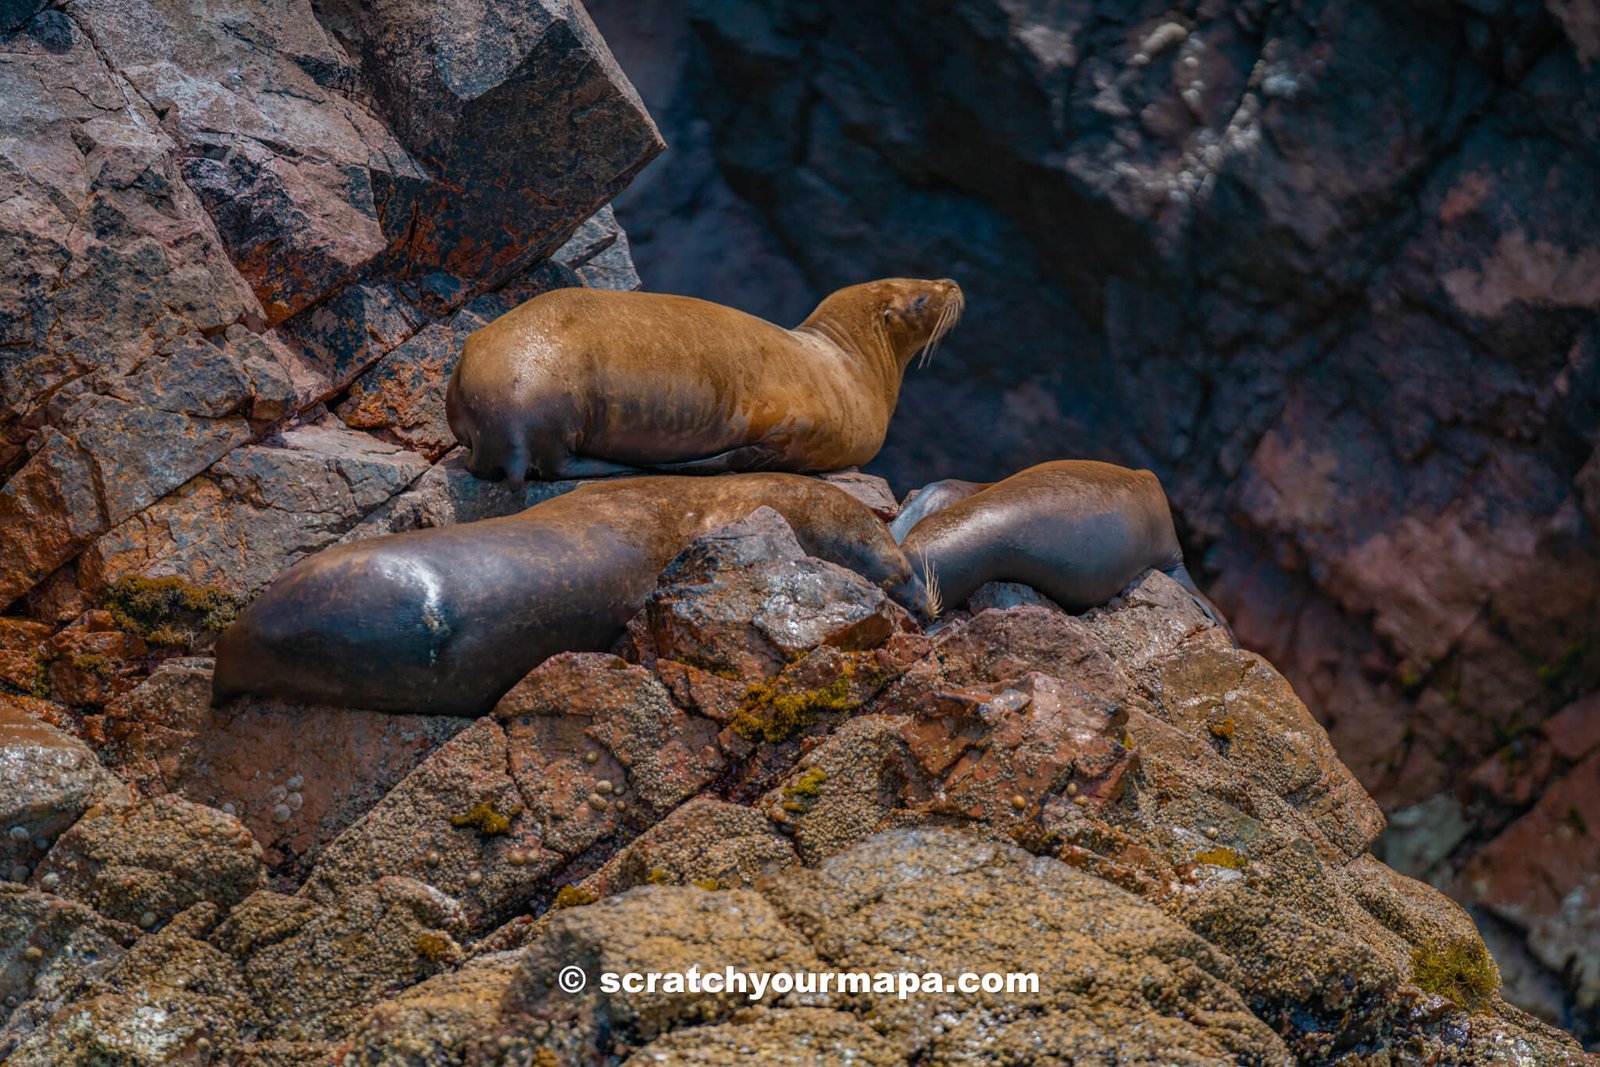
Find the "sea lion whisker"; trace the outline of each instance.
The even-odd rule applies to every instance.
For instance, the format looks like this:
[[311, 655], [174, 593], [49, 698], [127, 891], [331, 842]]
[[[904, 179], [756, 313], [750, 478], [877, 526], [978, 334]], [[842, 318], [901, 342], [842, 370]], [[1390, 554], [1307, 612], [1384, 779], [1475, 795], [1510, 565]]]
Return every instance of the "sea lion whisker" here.
[[923, 572], [923, 579], [930, 618], [937, 619], [943, 614], [944, 609], [938, 576], [936, 569], [928, 559], [925, 551], [919, 551], [918, 560]]
[[931, 360], [944, 336], [957, 324], [964, 305], [964, 298], [958, 293], [944, 304], [941, 309], [927, 341], [919, 354], [918, 364], [919, 370], [931, 364]]

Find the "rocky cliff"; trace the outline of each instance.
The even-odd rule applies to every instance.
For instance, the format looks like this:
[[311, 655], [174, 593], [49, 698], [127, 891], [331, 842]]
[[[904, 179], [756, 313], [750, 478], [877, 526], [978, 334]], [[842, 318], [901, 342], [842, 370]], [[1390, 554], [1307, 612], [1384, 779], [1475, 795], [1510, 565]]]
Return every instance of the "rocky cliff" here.
[[[175, 658], [107, 707], [88, 745], [51, 726], [44, 702], [5, 699], [0, 756], [27, 773], [0, 786], [10, 887], [0, 890], [0, 1053], [10, 1064], [502, 1064], [1078, 1062], [1192, 1064], [1576, 1064], [1590, 1061], [1572, 1040], [1502, 1001], [1496, 967], [1467, 914], [1438, 891], [1397, 874], [1367, 852], [1383, 820], [1285, 680], [1257, 655], [1232, 647], [1173, 582], [1152, 572], [1110, 607], [1075, 618], [1018, 588], [993, 588], [930, 636], [864, 578], [804, 555], [783, 520], [764, 508], [739, 525], [702, 538], [670, 565], [614, 655], [563, 654], [535, 669], [480, 720], [428, 719], [249, 699], [219, 712], [208, 707], [210, 660]], [[1038, 990], [1020, 995], [792, 994], [756, 1002], [737, 994], [606, 991], [600, 974], [689, 970], [1038, 973]], [[586, 970], [590, 985], [575, 994], [554, 981], [567, 966]]]
[[[653, 122], [581, 6], [564, 0], [426, 4], [288, 0], [0, 0], [0, 1015], [0, 1055], [21, 1063], [488, 1063], [843, 1056], [888, 1063], [965, 1058], [983, 1040], [1013, 1059], [1106, 1057], [1165, 1062], [1565, 1062], [1571, 1042], [1498, 999], [1500, 977], [1463, 912], [1367, 853], [1382, 818], [1283, 679], [1261, 657], [1227, 648], [1158, 576], [1106, 611], [1074, 619], [1016, 589], [993, 589], [931, 636], [853, 576], [804, 557], [771, 519], [700, 544], [672, 567], [617, 655], [553, 659], [478, 722], [255, 702], [210, 710], [206, 648], [239, 606], [295, 560], [342, 540], [508, 513], [564, 487], [511, 491], [469, 478], [452, 452], [440, 388], [471, 329], [553, 285], [637, 286], [627, 240], [606, 205], [663, 146]], [[1592, 509], [1549, 472], [1592, 433], [1588, 303], [1550, 220], [1586, 217], [1561, 177], [1590, 157], [1563, 154], [1543, 197], [1526, 192], [1545, 156], [1454, 193], [1473, 134], [1589, 144], [1539, 115], [1586, 125], [1586, 7], [1516, 15], [1446, 7], [1449, 25], [1490, 27], [1399, 49], [1424, 87], [1441, 49], [1461, 49], [1458, 129], [1418, 171], [1397, 147], [1363, 184], [1314, 153], [1282, 87], [1255, 68], [1241, 90], [1275, 155], [1219, 155], [1263, 188], [1293, 173], [1241, 237], [1198, 204], [1163, 223], [1159, 272], [1139, 274], [1146, 224], [1109, 227], [1082, 268], [1114, 279], [1072, 362], [1042, 343], [1005, 360], [942, 357], [908, 392], [894, 447], [932, 448], [915, 421], [941, 411], [985, 432], [962, 452], [1022, 461], [1005, 434], [1032, 421], [1040, 451], [1147, 461], [1167, 476], [1250, 643], [1286, 663], [1385, 803], [1432, 797], [1388, 846], [1414, 870], [1447, 870], [1507, 923], [1510, 991], [1570, 1029], [1595, 1005], [1596, 707], [1547, 712], [1591, 683]], [[1109, 204], [1135, 223], [1119, 117], [1076, 96], [1078, 13], [955, 5], [950, 13], [856, 11], [862, 39], [839, 51], [827, 4], [632, 22], [629, 65], [651, 92], [680, 76], [723, 111], [664, 110], [690, 168], [642, 190], [669, 210], [699, 202], [693, 235], [644, 219], [652, 253], [743, 265], [720, 298], [751, 308], [829, 277], [751, 205], [796, 204], [836, 248], [829, 271], [955, 273], [995, 308], [961, 330], [971, 342], [1057, 338], [1083, 283], [1033, 265]], [[1491, 403], [1428, 416], [1452, 444], [1414, 444], [1393, 469], [1431, 472], [1420, 496], [1392, 495], [1380, 449], [1351, 474], [1360, 405], [1338, 400], [1367, 359], [1395, 374], [1345, 312], [1386, 323], [1375, 278], [1424, 280], [1443, 233], [1461, 264], [1526, 208], [1533, 222], [1502, 268], [1481, 268], [1483, 337], [1436, 299], [1413, 319], [1470, 336], [1480, 381], [1422, 360], [1425, 376], [1378, 390], [1387, 404]], [[561, 958], [621, 971], [687, 962], [792, 968], [982, 970], [1041, 959], [1038, 996], [919, 1001], [563, 996], [545, 984]], [[1105, 187], [1026, 240], [931, 162], [895, 109], [934, 72], [990, 94], [982, 124], [937, 95], [940, 144], [980, 144], [1011, 193], [1062, 161], [1043, 148], [1023, 164], [1003, 144], [1039, 134], [1035, 80], [1059, 87], [1060, 127], [1089, 105], [1111, 136], [1083, 141]], [[1188, 69], [1209, 27], [1274, 27], [1290, 70], [1351, 61], [1326, 41], [1364, 41], [1373, 24], [1245, 6], [1138, 22], [1142, 79]], [[770, 166], [765, 127], [733, 112], [724, 61], [784, 123], [794, 180], [765, 199], [725, 157], [735, 139]], [[1275, 259], [1312, 194], [1350, 198], [1348, 242], [1288, 273]], [[1436, 192], [1396, 239], [1431, 241], [1402, 262], [1366, 229], [1397, 189]], [[1437, 789], [1504, 735], [1505, 751], [1469, 779], [1491, 803], [1465, 809]], [[1190, 366], [1195, 307], [1231, 326], [1200, 379]], [[1062, 435], [1050, 398], [1083, 395], [1089, 436]], [[951, 50], [948, 67], [888, 63], [883, 43]], [[1300, 286], [1338, 275], [1325, 315], [1299, 318]], [[1377, 530], [1408, 530], [1346, 559], [1356, 513]], [[1339, 584], [1371, 580], [1398, 597], [1350, 608]], [[1568, 368], [1535, 389], [1544, 342], [1569, 346]], [[1393, 650], [1466, 620], [1432, 660]], [[1114, 394], [1183, 430], [1169, 440], [1105, 399]], [[1411, 138], [1420, 119], [1373, 108], [1373, 129]], [[640, 31], [660, 31], [692, 66], [638, 48]], [[844, 481], [889, 515], [894, 496], [859, 474]], [[1516, 479], [1550, 490], [1532, 519]], [[816, 83], [791, 101], [796, 56]], [[1215, 293], [1173, 270], [1234, 279]], [[1132, 15], [1095, 18], [1108, 42]]]
[[911, 375], [877, 470], [905, 489], [936, 477], [995, 478], [1045, 458], [1092, 457], [1156, 470], [1175, 499], [1194, 570], [1228, 612], [1244, 642], [1285, 670], [1363, 783], [1402, 827], [1384, 854], [1464, 900], [1514, 955], [1517, 997], [1569, 1025], [1600, 1026], [1600, 947], [1590, 915], [1600, 897], [1600, 745], [1600, 451], [1600, 8], [1590, 0], [1261, 0], [1166, 2], [959, 0], [946, 4], [828, 0], [596, 0], [590, 6], [675, 148], [618, 202], [651, 285], [745, 300], [750, 308], [795, 322], [820, 293], [875, 274], [952, 275], [969, 291], [968, 312], [930, 367]]

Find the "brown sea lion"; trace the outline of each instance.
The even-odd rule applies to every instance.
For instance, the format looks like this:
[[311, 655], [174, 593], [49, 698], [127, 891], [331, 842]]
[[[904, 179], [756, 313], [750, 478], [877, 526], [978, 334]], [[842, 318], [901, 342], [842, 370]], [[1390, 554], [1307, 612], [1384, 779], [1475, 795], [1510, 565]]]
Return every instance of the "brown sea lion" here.
[[1154, 473], [1095, 461], [1063, 460], [1036, 465], [993, 484], [949, 480], [924, 487], [896, 520], [895, 532], [910, 559], [921, 566], [934, 604], [958, 605], [989, 580], [1026, 583], [1073, 612], [1107, 603], [1147, 569], [1160, 570], [1184, 587], [1213, 622], [1234, 636], [1220, 610], [1199, 589], [1186, 569], [1165, 492]]
[[479, 716], [535, 666], [558, 651], [607, 651], [643, 604], [663, 568], [697, 536], [742, 519], [765, 504], [786, 518], [806, 552], [853, 570], [879, 585], [914, 613], [927, 617], [922, 584], [878, 517], [848, 493], [819, 479], [769, 472], [711, 479], [682, 476], [643, 477], [586, 485], [511, 516], [373, 538], [329, 548], [291, 567], [240, 615], [218, 640], [212, 702], [248, 693], [377, 710]]
[[887, 279], [841, 289], [828, 297], [793, 331], [731, 308], [682, 296], [573, 288], [540, 294], [470, 335], [447, 388], [446, 407], [450, 428], [467, 450], [469, 470], [480, 477], [513, 481], [602, 476], [645, 468], [686, 474], [749, 470], [826, 471], [864, 464], [880, 450], [907, 365], [920, 353], [926, 356], [958, 319], [965, 299], [953, 280]]

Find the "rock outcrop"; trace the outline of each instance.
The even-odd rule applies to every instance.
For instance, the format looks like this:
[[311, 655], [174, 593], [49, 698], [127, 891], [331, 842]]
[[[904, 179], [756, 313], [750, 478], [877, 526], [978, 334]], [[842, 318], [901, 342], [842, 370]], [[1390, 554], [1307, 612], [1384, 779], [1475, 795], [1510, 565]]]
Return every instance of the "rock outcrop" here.
[[[1557, 899], [1593, 902], [1594, 821], [1560, 846], [1572, 862], [1537, 893], [1515, 872], [1547, 865], [1545, 814], [1514, 831], [1544, 791], [1582, 792], [1593, 779], [1553, 718], [1600, 684], [1600, 157], [1600, 17], [1593, 2], [1327, 0], [1060, 4], [965, 0], [939, 6], [835, 0], [595, 0], [590, 6], [675, 148], [618, 202], [652, 286], [727, 299], [790, 323], [833, 287], [887, 274], [956, 277], [969, 293], [966, 315], [930, 367], [910, 374], [884, 452], [873, 468], [905, 489], [939, 477], [997, 478], [1042, 460], [1079, 456], [1153, 468], [1173, 495], [1193, 568], [1250, 646], [1280, 666], [1328, 728], [1342, 756], [1387, 811], [1439, 828], [1433, 862], [1411, 869], [1527, 937], [1547, 979], [1600, 972], [1593, 932], [1558, 917]], [[1600, 1004], [1586, 978], [1553, 999], [1528, 988], [1527, 1002], [1600, 1038]], [[1540, 922], [1564, 933], [1531, 937]]]
[[[1, 1055], [20, 1065], [225, 1062], [397, 1064], [788, 1062], [955, 1063], [981, 1059], [1217, 1064], [1592, 1063], [1572, 1040], [1502, 1001], [1498, 970], [1467, 914], [1440, 892], [1388, 869], [1368, 852], [1384, 821], [1287, 682], [1260, 656], [1233, 647], [1174, 582], [1152, 571], [1109, 606], [1078, 617], [1039, 603], [957, 613], [926, 634], [865, 579], [804, 555], [780, 518], [763, 508], [743, 523], [700, 539], [670, 565], [614, 654], [563, 654], [543, 663], [475, 723], [255, 702], [211, 712], [205, 658], [173, 659], [107, 709], [101, 755], [138, 783], [130, 791], [75, 746], [92, 771], [33, 820], [62, 827], [0, 897]], [[682, 992], [606, 986], [602, 974], [699, 972], [1036, 973], [1037, 986], [1008, 993]], [[292, 720], [307, 739], [291, 767], [284, 740], [264, 742], [256, 775], [228, 772], [230, 747], [270, 738]], [[6, 761], [41, 744], [0, 734]], [[576, 993], [555, 980], [574, 965], [589, 979]], [[21, 723], [49, 706], [37, 701], [7, 713]]]
[[253, 593], [289, 562], [341, 537], [417, 481], [452, 445], [435, 383], [448, 375], [466, 332], [531, 295], [557, 285], [636, 286], [620, 230], [605, 205], [664, 144], [580, 5], [560, 0], [461, 7], [311, 4], [303, 0], [247, 0], [221, 8], [189, 0], [77, 0], [63, 5], [8, 4], [0, 31], [0, 145], [9, 175], [0, 226], [0, 597], [46, 622], [68, 622], [119, 579], [166, 576]]

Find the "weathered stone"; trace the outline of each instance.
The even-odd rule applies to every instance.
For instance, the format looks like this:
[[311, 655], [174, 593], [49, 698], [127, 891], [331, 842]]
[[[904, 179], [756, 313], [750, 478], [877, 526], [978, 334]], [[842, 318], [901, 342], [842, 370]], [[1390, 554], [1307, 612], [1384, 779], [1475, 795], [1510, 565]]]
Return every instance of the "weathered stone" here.
[[580, 886], [596, 896], [608, 896], [644, 884], [713, 885], [719, 888], [753, 888], [761, 877], [796, 864], [795, 850], [759, 810], [699, 796], [676, 809], [662, 821], [641, 834]]
[[409, 878], [391, 877], [356, 890], [333, 906], [264, 891], [253, 894], [235, 908], [208, 940], [239, 963], [254, 1008], [247, 1020], [260, 1038], [278, 1042], [312, 1042], [341, 1038], [373, 1004], [437, 973], [460, 952], [454, 939], [463, 932], [462, 918], [447, 897]]
[[354, 282], [339, 289], [321, 303], [286, 324], [280, 332], [303, 353], [306, 364], [314, 374], [310, 391], [302, 400], [305, 404], [327, 399], [348, 387], [364, 370], [415, 333], [424, 319], [391, 285], [374, 282]]
[[533, 505], [582, 485], [584, 481], [530, 482], [519, 490], [511, 488], [505, 481], [492, 482], [473, 476], [466, 468], [462, 453], [458, 447], [430, 467], [408, 488], [374, 510], [345, 537], [351, 539], [436, 526], [443, 526], [518, 513]]
[[[1070, 1061], [1110, 1055], [1138, 1060], [1216, 1064], [1292, 1062], [1275, 1035], [1251, 1014], [1232, 986], [1238, 981], [1237, 965], [1146, 902], [1060, 863], [948, 832], [900, 831], [887, 833], [774, 885], [769, 894], [786, 921], [802, 931], [835, 968], [873, 972], [1033, 972], [1037, 987], [986, 995], [952, 993], [872, 999], [876, 1026], [905, 1058], [944, 1064], [1009, 1053], [1024, 1058], [1048, 1056]], [[1093, 1020], [1097, 1004], [1117, 1003], [1118, 1022], [1099, 1026]]]
[[0, 76], [7, 139], [2, 150], [15, 177], [0, 213], [5, 283], [0, 285], [0, 340], [17, 348], [0, 366], [0, 426], [6, 429], [5, 469], [13, 466], [11, 424], [67, 382], [94, 371], [132, 367], [165, 340], [189, 331], [214, 332], [261, 311], [229, 261], [208, 217], [179, 173], [174, 144], [161, 133], [157, 115], [109, 70], [80, 24], [61, 10], [34, 13], [5, 43]]
[[852, 469], [822, 475], [824, 480], [850, 493], [887, 523], [899, 515], [900, 505], [887, 482], [880, 477]]
[[716, 724], [687, 714], [673, 704], [667, 691], [648, 671], [612, 656], [579, 653], [555, 656], [534, 670], [503, 697], [492, 713], [506, 727], [510, 770], [528, 807], [527, 816], [545, 846], [571, 859], [624, 830], [636, 833], [708, 785], [724, 765], [723, 756], [715, 744]]
[[102, 589], [125, 575], [176, 575], [198, 585], [213, 585], [237, 594], [254, 594], [295, 561], [341, 538], [365, 515], [413, 483], [428, 468], [425, 460], [410, 451], [345, 428], [335, 422], [294, 428], [267, 442], [235, 450], [204, 475], [112, 531], [86, 552], [80, 566], [80, 581], [91, 590]]
[[410, 151], [431, 171], [450, 178], [429, 188], [415, 201], [405, 245], [399, 250], [397, 268], [418, 281], [418, 296], [435, 307], [454, 306], [503, 280], [512, 268], [549, 255], [664, 147], [657, 130], [580, 4], [494, 2], [482, 8], [443, 8], [401, 3], [372, 6], [327, 0], [318, 9], [361, 63], [381, 107]]
[[12, 600], [109, 528], [90, 455], [63, 434], [48, 428], [41, 434], [40, 446], [26, 465], [0, 488], [0, 585], [0, 600]]
[[711, 671], [730, 671], [748, 679], [774, 674], [785, 664], [824, 644], [848, 650], [877, 648], [894, 633], [913, 629], [909, 616], [877, 587], [842, 567], [805, 556], [792, 532], [776, 513], [761, 508], [748, 520], [702, 537], [668, 566], [639, 619], [631, 627], [637, 649], [647, 658], [676, 659]]
[[[692, 965], [703, 973], [731, 967], [741, 971], [820, 970], [824, 966], [809, 944], [758, 894], [749, 890], [709, 891], [697, 887], [646, 886], [586, 907], [564, 909], [553, 916], [521, 956], [516, 976], [503, 1002], [501, 1027], [526, 1033], [533, 1020], [544, 1023], [549, 1033], [541, 1042], [565, 1062], [597, 1065], [627, 1046], [637, 1046], [679, 1026], [722, 1022], [747, 1002], [747, 995], [731, 989], [720, 993], [606, 992], [598, 987], [601, 972], [688, 971]], [[576, 996], [548, 983], [563, 967], [581, 967], [591, 978], [584, 992]]]
[[335, 908], [378, 880], [399, 878], [423, 884], [450, 903], [465, 929], [480, 933], [511, 916], [514, 907], [536, 893], [561, 862], [528, 807], [508, 766], [507, 736], [496, 721], [485, 717], [438, 748], [367, 813], [325, 848], [299, 895]]
[[480, 309], [476, 306], [461, 310], [446, 324], [432, 323], [386, 354], [353, 383], [345, 400], [335, 410], [342, 421], [357, 429], [376, 430], [435, 461], [457, 445], [445, 417], [445, 386], [459, 360], [467, 335], [487, 322], [501, 307], [493, 304]]
[[17, 1046], [32, 1035], [48, 1038], [52, 1029], [48, 1024], [55, 1012], [79, 996], [138, 937], [138, 928], [107, 919], [85, 905], [0, 880], [0, 1057], [11, 1057]]
[[408, 201], [427, 177], [376, 118], [353, 97], [357, 71], [339, 47], [326, 36], [306, 0], [271, 0], [233, 7], [226, 25], [206, 19], [206, 6], [186, 0], [149, 0], [139, 3], [75, 0], [71, 12], [88, 26], [111, 65], [162, 116], [184, 159], [183, 174], [213, 217], [234, 262], [250, 282], [271, 323], [288, 317], [383, 252], [409, 225]]
[[61, 895], [87, 903], [109, 918], [150, 930], [202, 900], [227, 909], [264, 884], [261, 848], [234, 816], [171, 795], [146, 800], [117, 799], [95, 805], [61, 836], [32, 876], [34, 886], [56, 885]]
[[201, 940], [217, 920], [217, 907], [207, 903], [190, 908], [161, 931], [143, 939], [105, 968], [93, 985], [94, 994], [75, 1000], [13, 1054], [10, 1063], [48, 1067], [115, 1061], [149, 1064], [180, 1063], [187, 1053], [209, 1047], [236, 1048], [251, 1008], [236, 962]]
[[30, 714], [21, 703], [0, 695], [0, 835], [0, 875], [14, 879], [12, 872], [19, 866], [30, 872], [46, 851], [91, 806], [124, 791], [121, 783], [101, 766], [87, 745]]
[[1599, 887], [1593, 873], [1600, 868], [1600, 752], [1592, 753], [1544, 793], [1535, 807], [1482, 849], [1460, 872], [1458, 892], [1530, 933], [1529, 948], [1549, 969], [1571, 975], [1580, 1004], [1588, 1011], [1600, 1005], [1600, 928], [1593, 919]]
[[371, 809], [429, 754], [468, 725], [467, 721], [435, 716], [390, 715], [351, 709], [307, 706], [269, 699], [245, 698], [220, 709], [211, 707], [211, 661], [179, 659], [166, 662], [136, 689], [107, 707], [105, 755], [111, 767], [149, 794], [171, 793], [235, 814], [265, 850], [270, 873], [297, 883], [326, 846]]

